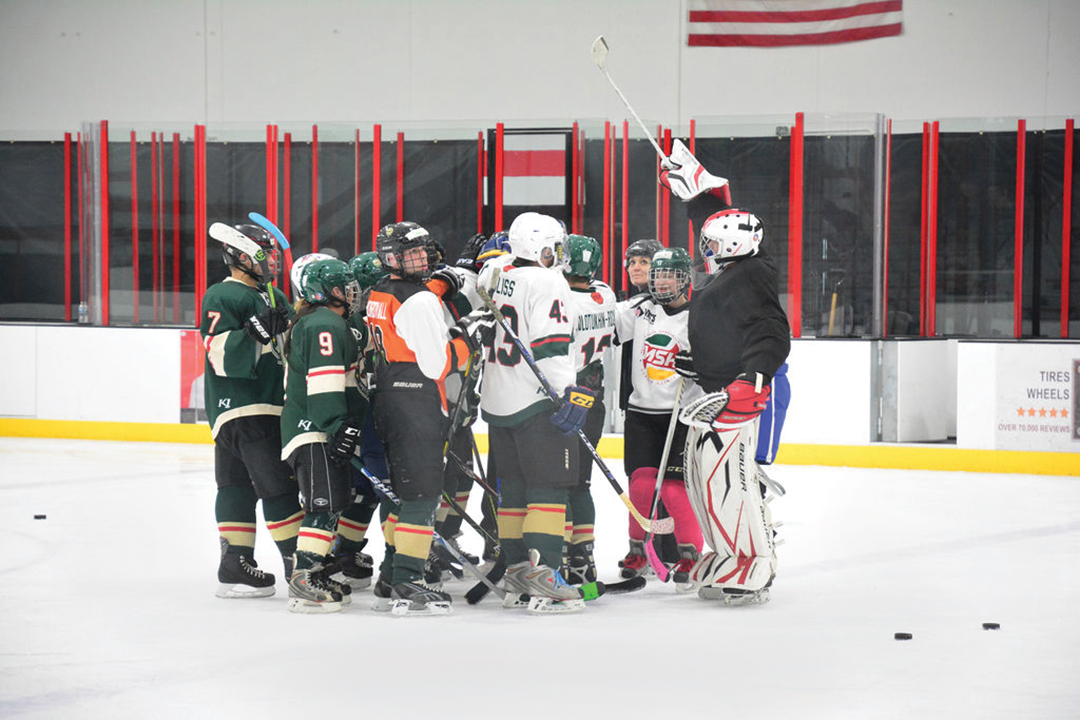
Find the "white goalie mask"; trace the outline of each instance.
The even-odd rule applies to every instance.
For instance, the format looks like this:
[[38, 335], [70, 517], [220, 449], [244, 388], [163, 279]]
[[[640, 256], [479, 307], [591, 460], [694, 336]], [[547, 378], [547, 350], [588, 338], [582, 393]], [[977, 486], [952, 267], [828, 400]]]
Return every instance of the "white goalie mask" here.
[[713, 214], [703, 224], [700, 237], [700, 250], [710, 273], [715, 273], [721, 265], [729, 261], [757, 254], [763, 234], [763, 224], [756, 216], [745, 210], [733, 208]]
[[304, 268], [313, 262], [320, 260], [333, 259], [331, 255], [316, 252], [307, 254], [295, 259], [293, 262], [290, 273], [290, 278], [294, 291], [294, 296], [298, 297], [302, 295], [302, 280]]
[[543, 267], [561, 269], [565, 263], [564, 254], [564, 244], [567, 236], [563, 225], [553, 217], [533, 212], [526, 212], [516, 217], [508, 230], [508, 241], [512, 255], [523, 260], [535, 261]]

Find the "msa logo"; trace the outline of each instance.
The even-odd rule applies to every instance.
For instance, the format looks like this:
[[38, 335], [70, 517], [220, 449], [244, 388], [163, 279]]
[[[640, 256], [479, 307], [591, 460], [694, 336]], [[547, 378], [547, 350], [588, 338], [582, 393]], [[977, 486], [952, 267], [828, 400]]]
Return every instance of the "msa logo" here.
[[663, 382], [675, 377], [674, 362], [674, 357], [679, 348], [674, 338], [663, 333], [656, 333], [646, 338], [641, 351], [641, 360], [647, 377], [654, 382]]
[[301, 420], [297, 422], [297, 427], [298, 427], [306, 431], [311, 431], [311, 424], [312, 424], [310, 420]]
[[228, 409], [231, 407], [231, 398], [221, 398], [218, 403], [218, 407]]

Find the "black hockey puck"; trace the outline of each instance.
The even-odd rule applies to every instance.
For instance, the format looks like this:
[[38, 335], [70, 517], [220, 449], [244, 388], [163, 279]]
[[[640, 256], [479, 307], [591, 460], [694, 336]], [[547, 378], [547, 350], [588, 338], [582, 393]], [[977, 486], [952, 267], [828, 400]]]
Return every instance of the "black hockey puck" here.
[[902, 632], [894, 633], [894, 640], [911, 640], [914, 636], [910, 633]]
[[42, 520], [46, 519], [46, 515], [44, 514], [35, 514], [34, 517], [35, 520]]
[[1000, 630], [1000, 624], [995, 622], [984, 622], [981, 627], [985, 630]]

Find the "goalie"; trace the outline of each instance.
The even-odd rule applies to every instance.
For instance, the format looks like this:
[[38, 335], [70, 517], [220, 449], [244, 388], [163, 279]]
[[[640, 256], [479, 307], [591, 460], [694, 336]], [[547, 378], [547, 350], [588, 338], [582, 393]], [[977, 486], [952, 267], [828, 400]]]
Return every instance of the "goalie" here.
[[773, 379], [790, 351], [789, 325], [778, 297], [778, 274], [774, 261], [759, 247], [764, 233], [761, 221], [747, 210], [729, 209], [711, 215], [701, 226], [700, 251], [710, 277], [693, 292], [687, 328], [691, 350], [676, 355], [676, 370], [697, 382], [707, 394], [681, 411], [681, 420], [689, 426], [685, 449], [686, 478], [691, 503], [709, 549], [691, 570], [691, 580], [699, 589], [699, 596], [732, 604], [765, 602], [777, 567], [770, 513], [764, 499], [764, 478], [755, 461], [758, 417], [766, 407]]

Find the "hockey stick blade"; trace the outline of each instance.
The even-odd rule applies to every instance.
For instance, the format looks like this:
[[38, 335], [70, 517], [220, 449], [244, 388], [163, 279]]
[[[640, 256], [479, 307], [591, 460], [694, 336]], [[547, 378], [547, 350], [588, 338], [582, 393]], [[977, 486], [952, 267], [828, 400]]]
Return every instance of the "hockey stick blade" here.
[[626, 108], [637, 123], [661, 159], [666, 160], [668, 156], [662, 150], [650, 132], [617, 85], [606, 68], [605, 64], [609, 48], [602, 34], [593, 42], [591, 50], [594, 62], [606, 78]]
[[[491, 589], [486, 582], [479, 582], [466, 592], [465, 597], [468, 604], [473, 605], [477, 604], [487, 596]], [[500, 557], [486, 575], [486, 580], [493, 585], [497, 584], [503, 577], [506, 571], [506, 566], [504, 561]]]
[[650, 565], [660, 581], [666, 583], [670, 577], [670, 569], [661, 561], [652, 543], [648, 537], [645, 544], [645, 551]]
[[287, 239], [280, 229], [271, 221], [267, 218], [259, 213], [252, 211], [247, 215], [251, 220], [272, 234], [284, 250], [290, 249], [290, 245]]

